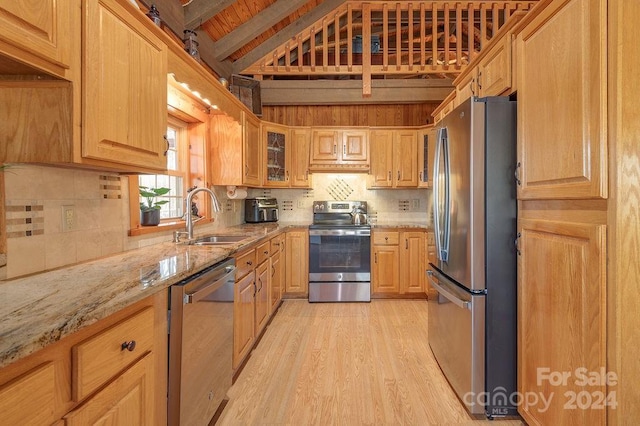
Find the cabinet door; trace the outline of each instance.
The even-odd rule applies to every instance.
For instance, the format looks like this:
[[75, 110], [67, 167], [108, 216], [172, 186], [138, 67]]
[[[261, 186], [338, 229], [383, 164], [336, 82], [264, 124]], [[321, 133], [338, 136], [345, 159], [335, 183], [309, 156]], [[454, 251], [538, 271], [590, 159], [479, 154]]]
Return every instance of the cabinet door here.
[[270, 124], [264, 124], [262, 128], [263, 152], [264, 187], [289, 187], [290, 178], [290, 174], [289, 170], [290, 166], [289, 137], [290, 132], [286, 127]]
[[364, 130], [346, 130], [342, 132], [342, 148], [341, 157], [343, 162], [352, 163], [360, 163], [369, 161], [368, 138], [368, 131]]
[[243, 161], [244, 165], [243, 184], [254, 186], [261, 186], [261, 179], [260, 130], [260, 121], [252, 115], [244, 113], [244, 121], [243, 142]]
[[167, 123], [167, 46], [141, 23], [135, 20], [124, 7], [114, 0], [84, 0], [83, 47], [83, 128], [84, 132], [82, 155], [89, 158], [112, 161], [117, 163], [140, 166], [149, 169], [166, 170], [166, 151], [167, 143], [164, 139]]
[[424, 291], [424, 283], [426, 270], [425, 255], [425, 233], [421, 231], [409, 231], [402, 232], [400, 240], [402, 245], [400, 249], [400, 293], [420, 293]]
[[314, 162], [335, 162], [339, 159], [338, 148], [338, 131], [336, 130], [312, 129], [312, 138], [311, 161]]
[[154, 415], [154, 383], [153, 354], [149, 353], [82, 405], [65, 416], [66, 426], [97, 424], [124, 425], [141, 426], [155, 424]]
[[256, 268], [256, 275], [255, 318], [255, 337], [259, 336], [259, 335], [269, 319], [270, 305], [269, 301], [270, 299], [270, 275], [271, 269], [269, 260], [266, 260]]
[[511, 51], [512, 37], [510, 33], [503, 37], [503, 40], [492, 48], [490, 52], [483, 58], [478, 66], [477, 84], [478, 96], [482, 97], [499, 95], [511, 88], [511, 79], [512, 49]]
[[393, 182], [392, 176], [393, 154], [393, 132], [390, 130], [375, 130], [371, 132], [371, 166], [369, 176], [369, 187], [374, 188], [380, 188], [391, 187]]
[[55, 367], [53, 362], [46, 362], [27, 372], [21, 376], [0, 387], [0, 411], [2, 415], [1, 423], [7, 425], [31, 425], [52, 424], [55, 420], [56, 402], [55, 397], [57, 389], [56, 388]]
[[[585, 369], [585, 373], [599, 373], [607, 370], [605, 321], [606, 289], [606, 231], [604, 225], [600, 225], [530, 219], [521, 219], [519, 223], [520, 241], [518, 297], [518, 384], [521, 395], [555, 395], [547, 410], [542, 410], [537, 406], [520, 405], [519, 412], [529, 425], [565, 424], [586, 425], [606, 424], [605, 400], [590, 399], [607, 396], [607, 388], [602, 383], [582, 385], [576, 369]], [[568, 374], [567, 380], [556, 382], [548, 379], [550, 375]], [[582, 409], [575, 404], [585, 404], [583, 396], [589, 398], [588, 409]], [[566, 409], [568, 403], [572, 408]]]
[[274, 252], [271, 258], [271, 262], [269, 300], [269, 313], [274, 313], [281, 299], [282, 271], [281, 265], [282, 265], [281, 255], [279, 250]]
[[416, 138], [418, 133], [414, 130], [400, 130], [395, 132], [394, 149], [393, 159], [394, 165], [394, 177], [396, 187], [417, 187], [418, 181], [417, 160], [418, 158]]
[[308, 250], [309, 239], [307, 230], [298, 230], [294, 231], [287, 231], [286, 236], [285, 248], [286, 256], [286, 272], [285, 287], [286, 293], [304, 296], [308, 296], [308, 286], [309, 274], [308, 270], [309, 258], [309, 248]]
[[311, 139], [311, 133], [310, 129], [293, 129], [291, 133], [291, 173], [290, 186], [298, 188], [307, 188], [311, 187], [311, 177], [309, 173], [309, 162]]
[[374, 294], [398, 294], [399, 290], [399, 249], [397, 245], [392, 245], [380, 246], [376, 245], [373, 249], [372, 282], [372, 290]]
[[254, 272], [252, 272], [236, 283], [235, 282], [234, 297], [234, 320], [233, 324], [234, 328], [233, 367], [235, 369], [239, 366], [252, 347], [254, 335], [254, 301], [255, 293]]
[[434, 127], [421, 130], [418, 135], [418, 187], [423, 188], [431, 188], [433, 179], [433, 168], [435, 153], [435, 147], [436, 131]]
[[476, 81], [477, 73], [477, 69], [475, 66], [466, 76], [462, 77], [460, 81], [456, 81], [456, 94], [454, 103], [456, 107], [464, 102], [464, 101], [477, 94]]
[[518, 154], [520, 187], [518, 193], [519, 199], [543, 199], [607, 198], [606, 67], [607, 62], [606, 47], [607, 33], [605, 0], [554, 1], [518, 35]]
[[19, 1], [5, 1], [0, 7], [0, 39], [13, 47], [6, 49], [9, 55], [38, 68], [52, 72], [57, 75], [63, 77], [70, 66], [73, 30], [80, 23], [75, 21], [72, 11], [76, 8], [76, 3], [70, 0], [59, 1], [53, 0], [42, 0], [37, 2]]

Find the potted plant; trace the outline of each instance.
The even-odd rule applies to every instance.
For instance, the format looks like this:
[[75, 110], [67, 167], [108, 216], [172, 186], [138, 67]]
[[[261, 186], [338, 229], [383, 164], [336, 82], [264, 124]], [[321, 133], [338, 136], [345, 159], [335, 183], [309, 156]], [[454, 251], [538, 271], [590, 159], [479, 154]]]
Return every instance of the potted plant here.
[[144, 198], [145, 202], [140, 202], [140, 224], [143, 226], [157, 226], [160, 222], [160, 212], [161, 206], [169, 202], [168, 200], [156, 200], [157, 197], [167, 194], [171, 189], [165, 187], [157, 188], [152, 188], [144, 186], [139, 186], [139, 190], [140, 196]]

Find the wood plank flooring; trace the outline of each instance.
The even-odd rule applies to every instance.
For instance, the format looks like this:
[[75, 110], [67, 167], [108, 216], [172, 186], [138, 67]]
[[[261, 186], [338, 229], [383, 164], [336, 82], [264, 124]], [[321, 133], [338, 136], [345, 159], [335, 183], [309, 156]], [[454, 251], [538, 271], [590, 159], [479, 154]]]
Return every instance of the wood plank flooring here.
[[523, 425], [519, 420], [494, 422], [473, 420], [456, 397], [440, 370], [428, 346], [426, 304], [424, 300], [375, 300], [370, 303], [309, 304], [306, 300], [285, 300], [228, 395], [230, 399], [217, 424], [224, 425], [480, 425], [485, 423], [502, 426]]

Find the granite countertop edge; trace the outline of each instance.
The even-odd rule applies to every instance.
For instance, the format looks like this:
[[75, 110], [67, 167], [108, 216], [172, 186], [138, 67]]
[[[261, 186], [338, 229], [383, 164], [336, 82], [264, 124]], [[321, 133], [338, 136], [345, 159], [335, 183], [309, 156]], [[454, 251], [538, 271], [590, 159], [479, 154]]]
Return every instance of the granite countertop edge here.
[[[0, 281], [0, 368], [10, 364], [52, 344], [73, 333], [156, 293], [265, 239], [292, 228], [306, 228], [310, 223], [298, 222], [261, 224], [243, 224], [215, 230], [215, 234], [246, 235], [247, 238], [236, 244], [221, 246], [202, 246], [167, 242], [127, 251], [106, 257], [24, 277]], [[372, 228], [429, 228], [426, 224], [406, 222], [385, 222], [376, 223]]]

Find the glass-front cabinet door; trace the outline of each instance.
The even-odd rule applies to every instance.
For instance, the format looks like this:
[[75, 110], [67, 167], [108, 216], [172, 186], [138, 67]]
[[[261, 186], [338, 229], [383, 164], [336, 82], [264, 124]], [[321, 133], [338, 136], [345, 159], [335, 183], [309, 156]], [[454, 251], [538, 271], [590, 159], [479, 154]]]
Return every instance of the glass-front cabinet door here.
[[290, 154], [288, 150], [288, 146], [290, 135], [289, 128], [271, 123], [264, 123], [262, 132], [264, 143], [264, 165], [265, 169], [264, 178], [265, 180], [264, 185], [270, 187], [289, 187], [289, 172]]
[[419, 130], [418, 135], [418, 187], [423, 188], [432, 188], [433, 180], [433, 169], [435, 149], [436, 130], [434, 126], [429, 126]]

